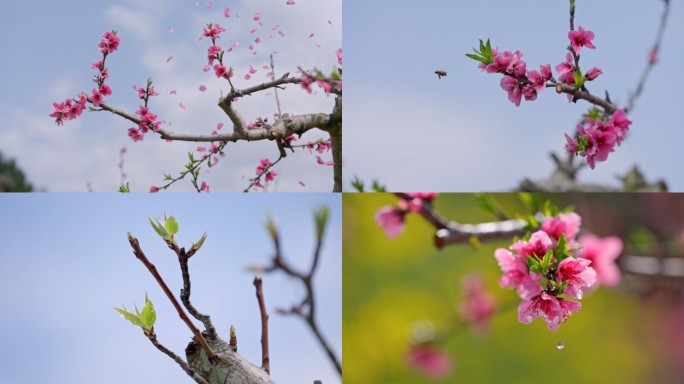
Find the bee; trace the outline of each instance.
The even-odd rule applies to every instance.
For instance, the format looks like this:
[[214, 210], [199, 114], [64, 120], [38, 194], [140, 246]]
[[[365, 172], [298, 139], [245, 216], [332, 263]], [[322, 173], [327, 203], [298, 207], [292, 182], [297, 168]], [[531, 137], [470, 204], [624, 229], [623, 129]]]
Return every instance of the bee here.
[[437, 70], [434, 72], [438, 77], [440, 80], [442, 76], [446, 77], [447, 76], [447, 72], [443, 70]]

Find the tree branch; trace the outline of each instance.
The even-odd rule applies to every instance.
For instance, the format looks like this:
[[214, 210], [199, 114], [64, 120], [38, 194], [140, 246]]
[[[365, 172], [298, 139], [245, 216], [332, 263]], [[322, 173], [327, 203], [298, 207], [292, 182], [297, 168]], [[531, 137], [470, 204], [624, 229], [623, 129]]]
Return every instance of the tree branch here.
[[201, 384], [209, 384], [206, 380], [195, 372], [185, 361], [163, 345], [157, 341], [153, 328], [151, 332], [145, 332], [148, 338], [155, 347], [160, 351], [168, 356], [178, 364], [196, 383]]
[[296, 271], [282, 256], [279, 237], [274, 225], [269, 229], [275, 248], [275, 254], [272, 260], [272, 265], [262, 269], [266, 272], [270, 272], [279, 270], [292, 277], [300, 281], [305, 287], [305, 295], [298, 305], [293, 305], [289, 310], [277, 309], [277, 312], [284, 315], [296, 315], [304, 319], [307, 324], [335, 367], [339, 374], [342, 375], [342, 368], [339, 359], [319, 330], [315, 318], [315, 306], [314, 293], [312, 281], [318, 265], [318, 259], [322, 244], [322, 233], [317, 240], [311, 270], [306, 274]]
[[177, 254], [182, 274], [183, 283], [183, 287], [180, 292], [181, 301], [190, 314], [195, 318], [203, 323], [207, 334], [209, 338], [214, 339], [218, 338], [216, 330], [212, 323], [210, 315], [200, 313], [192, 304], [190, 300], [191, 290], [191, 283], [189, 273], [188, 259], [195, 254], [195, 248], [191, 248], [191, 251], [186, 253], [185, 248], [180, 248], [174, 243], [168, 240], [166, 240], [168, 246]]
[[253, 283], [256, 289], [256, 295], [260, 311], [262, 330], [261, 342], [262, 348], [262, 367], [266, 372], [270, 374], [270, 361], [268, 337], [268, 322], [269, 316], [266, 309], [262, 287], [262, 280], [260, 276], [255, 276]]
[[211, 360], [216, 360], [217, 356], [208, 345], [206, 340], [198, 329], [194, 325], [178, 302], [153, 264], [149, 261], [140, 247], [138, 239], [136, 238], [129, 232], [128, 235], [128, 240], [134, 251], [135, 256], [141, 261], [153, 276], [160, 286], [175, 308], [181, 318], [195, 336], [204, 350]]

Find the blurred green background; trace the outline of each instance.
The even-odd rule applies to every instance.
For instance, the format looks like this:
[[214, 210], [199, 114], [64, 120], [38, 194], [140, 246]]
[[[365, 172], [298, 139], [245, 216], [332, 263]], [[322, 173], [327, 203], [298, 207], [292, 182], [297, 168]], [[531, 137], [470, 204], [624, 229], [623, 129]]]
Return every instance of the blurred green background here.
[[[441, 344], [455, 362], [451, 377], [437, 382], [489, 383], [683, 383], [682, 368], [681, 332], [673, 335], [672, 330], [684, 327], [681, 309], [677, 318], [671, 313], [672, 301], [659, 295], [644, 297], [643, 292], [638, 295], [623, 289], [600, 289], [584, 296], [581, 312], [574, 313], [558, 332], [550, 332], [540, 318], [527, 326], [517, 321], [517, 306], [520, 301], [514, 291], [498, 287], [500, 271], [493, 254], [496, 248], [510, 245], [510, 241], [483, 243], [478, 249], [468, 244], [451, 246], [439, 251], [433, 245], [434, 228], [417, 215], [408, 215], [406, 232], [390, 241], [373, 219], [375, 212], [383, 206], [396, 204], [398, 200], [393, 194], [343, 194], [343, 354], [345, 383], [418, 383], [430, 380], [408, 366], [406, 357], [414, 323], [425, 320], [433, 321], [438, 329], [455, 328], [455, 332]], [[496, 298], [498, 310], [493, 316], [489, 333], [481, 334], [459, 323], [456, 307], [462, 299], [461, 278], [474, 272], [485, 279], [487, 288]], [[586, 224], [600, 221], [625, 223], [617, 212], [624, 214], [638, 212], [633, 201], [646, 201], [636, 195], [620, 200], [611, 195], [563, 195], [547, 195], [563, 208], [570, 201], [577, 207]], [[497, 220], [494, 216], [482, 210], [473, 194], [440, 194], [434, 203], [436, 211], [444, 217], [462, 223], [476, 223]], [[508, 214], [526, 213], [516, 194], [493, 194], [498, 202]], [[599, 212], [592, 203], [592, 199], [614, 208], [613, 213]], [[593, 231], [600, 236], [608, 235], [597, 226]], [[562, 351], [556, 348], [558, 342], [566, 344]], [[617, 216], [609, 221], [603, 216]], [[684, 195], [677, 198], [684, 204]]]

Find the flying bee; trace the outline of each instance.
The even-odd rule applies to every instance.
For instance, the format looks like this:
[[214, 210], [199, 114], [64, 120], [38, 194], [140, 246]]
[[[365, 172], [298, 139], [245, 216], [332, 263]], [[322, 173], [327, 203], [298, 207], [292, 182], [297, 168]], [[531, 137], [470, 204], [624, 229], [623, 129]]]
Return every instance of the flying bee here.
[[434, 72], [438, 77], [440, 80], [442, 76], [446, 77], [447, 76], [447, 72], [443, 70], [437, 70]]

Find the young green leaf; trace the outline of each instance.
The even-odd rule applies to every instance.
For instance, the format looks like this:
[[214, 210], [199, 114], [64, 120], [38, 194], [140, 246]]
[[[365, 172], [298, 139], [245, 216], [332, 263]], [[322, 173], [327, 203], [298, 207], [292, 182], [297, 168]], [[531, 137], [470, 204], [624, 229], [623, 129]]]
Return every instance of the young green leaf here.
[[148, 219], [151, 225], [158, 234], [160, 237], [164, 238], [164, 239], [168, 237], [169, 235], [164, 227], [159, 221], [160, 220], [156, 219], [157, 223], [156, 223], [152, 220], [153, 219], [148, 217]]
[[192, 249], [193, 247], [196, 251], [200, 249], [204, 242], [206, 238], [206, 232], [204, 232], [204, 233], [201, 237], [197, 242], [198, 243], [193, 243]]
[[322, 206], [314, 211], [314, 216], [316, 228], [316, 235], [319, 240], [322, 238], [329, 218], [330, 210], [328, 206]]
[[143, 328], [148, 330], [152, 328], [156, 320], [156, 313], [153, 306], [152, 302], [148, 298], [146, 293], [146, 302], [141, 314], [140, 315], [140, 321]]
[[168, 216], [170, 217], [166, 218], [165, 225], [164, 225], [166, 230], [172, 234], [176, 234], [178, 232], [179, 226], [177, 220], [172, 216]]
[[124, 318], [132, 323], [137, 326], [142, 327], [143, 327], [142, 321], [141, 321], [140, 317], [136, 315], [125, 310], [125, 306], [123, 309], [119, 308], [114, 308], [115, 310], [121, 314]]

